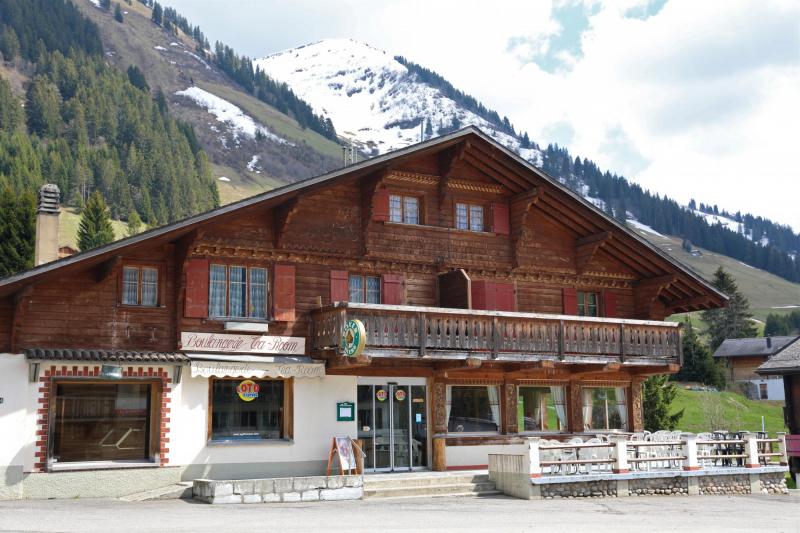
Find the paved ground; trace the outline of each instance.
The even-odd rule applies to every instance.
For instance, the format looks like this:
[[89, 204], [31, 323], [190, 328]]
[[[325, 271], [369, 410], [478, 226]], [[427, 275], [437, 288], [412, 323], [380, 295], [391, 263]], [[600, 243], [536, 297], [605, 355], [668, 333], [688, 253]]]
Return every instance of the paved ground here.
[[65, 500], [0, 502], [0, 531], [97, 532], [191, 531], [195, 532], [326, 531], [364, 531], [377, 532], [434, 530], [438, 533], [448, 531], [515, 531], [650, 532], [662, 531], [789, 532], [800, 531], [800, 496], [739, 496], [655, 497], [640, 498], [526, 501], [502, 497], [480, 498], [445, 498], [311, 503], [305, 504], [266, 504], [213, 506], [177, 500], [131, 503], [112, 500]]

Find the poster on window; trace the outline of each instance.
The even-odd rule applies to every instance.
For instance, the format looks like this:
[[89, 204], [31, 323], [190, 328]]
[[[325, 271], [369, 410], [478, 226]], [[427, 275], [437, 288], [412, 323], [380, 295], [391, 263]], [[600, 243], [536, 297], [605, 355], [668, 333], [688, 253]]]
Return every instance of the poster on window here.
[[209, 352], [218, 352], [245, 354], [249, 353], [256, 354], [305, 355], [305, 337], [296, 337], [211, 333], [181, 332], [181, 348], [186, 351]]

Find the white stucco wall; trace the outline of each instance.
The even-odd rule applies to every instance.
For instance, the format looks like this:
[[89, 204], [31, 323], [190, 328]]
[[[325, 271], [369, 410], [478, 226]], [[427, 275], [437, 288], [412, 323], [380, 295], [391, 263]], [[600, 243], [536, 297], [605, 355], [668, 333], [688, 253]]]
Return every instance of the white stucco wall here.
[[755, 392], [758, 393], [760, 383], [767, 383], [767, 390], [768, 400], [785, 401], [785, 393], [782, 376], [777, 378], [747, 380], [755, 386]]
[[185, 372], [182, 382], [173, 390], [170, 444], [170, 465], [208, 465], [254, 463], [295, 463], [327, 461], [331, 438], [335, 436], [357, 437], [356, 422], [336, 422], [336, 403], [343, 401], [356, 402], [356, 378], [351, 376], [327, 376], [323, 378], [298, 378], [294, 380], [294, 437], [292, 441], [268, 441], [259, 443], [207, 444], [208, 424], [209, 379], [188, 377]]
[[488, 464], [488, 454], [519, 454], [527, 452], [527, 444], [519, 444], [517, 445], [487, 445], [465, 446], [446, 446], [446, 461], [447, 467], [482, 466]]
[[22, 472], [31, 470], [34, 460], [34, 449], [36, 426], [36, 393], [38, 384], [28, 382], [28, 366], [23, 355], [2, 353], [0, 357], [0, 397], [4, 399], [0, 407], [0, 499], [12, 497], [20, 497], [22, 493]]

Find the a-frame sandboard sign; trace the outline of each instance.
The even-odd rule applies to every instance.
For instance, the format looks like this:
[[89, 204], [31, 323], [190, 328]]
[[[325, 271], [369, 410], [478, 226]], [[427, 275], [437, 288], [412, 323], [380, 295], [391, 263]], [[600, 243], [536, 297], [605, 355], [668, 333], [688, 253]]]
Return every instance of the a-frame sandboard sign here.
[[339, 475], [346, 475], [361, 474], [363, 469], [361, 466], [361, 461], [357, 460], [356, 451], [360, 454], [361, 450], [355, 442], [349, 437], [333, 437], [332, 439], [327, 468], [327, 475], [330, 477], [336, 456], [338, 457], [339, 471]]

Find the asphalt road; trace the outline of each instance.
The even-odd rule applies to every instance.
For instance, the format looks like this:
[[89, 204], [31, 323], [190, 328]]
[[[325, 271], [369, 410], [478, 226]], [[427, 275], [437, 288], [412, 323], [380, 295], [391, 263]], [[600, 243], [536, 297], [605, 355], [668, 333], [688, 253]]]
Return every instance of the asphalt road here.
[[800, 496], [758, 496], [637, 497], [614, 499], [524, 501], [505, 497], [404, 499], [286, 504], [210, 505], [177, 500], [145, 502], [124, 502], [113, 500], [84, 500], [14, 501], [0, 502], [0, 531], [51, 532], [109, 532], [180, 531], [203, 532], [319, 531], [374, 532], [401, 531], [522, 531], [617, 532], [696, 531], [704, 533], [745, 531], [800, 532]]

